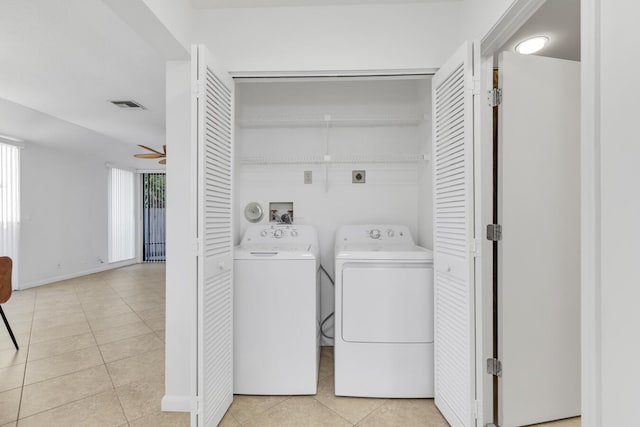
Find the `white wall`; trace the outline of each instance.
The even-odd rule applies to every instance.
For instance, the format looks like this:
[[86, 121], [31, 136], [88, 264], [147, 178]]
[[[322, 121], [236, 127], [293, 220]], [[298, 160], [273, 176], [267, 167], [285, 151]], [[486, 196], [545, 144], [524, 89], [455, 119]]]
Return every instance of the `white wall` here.
[[585, 171], [583, 191], [583, 214], [587, 217], [582, 233], [587, 245], [583, 249], [584, 294], [583, 305], [587, 310], [584, 317], [583, 346], [585, 414], [582, 425], [588, 427], [634, 425], [638, 423], [637, 416], [638, 385], [640, 381], [638, 326], [640, 322], [640, 312], [637, 308], [640, 300], [640, 271], [637, 266], [640, 255], [640, 199], [637, 195], [640, 170], [636, 165], [640, 155], [637, 124], [640, 84], [636, 76], [640, 63], [640, 57], [632, 53], [637, 51], [637, 37], [633, 31], [640, 17], [640, 4], [633, 1], [614, 2], [599, 0], [590, 0], [582, 2], [583, 22], [583, 111], [585, 115], [583, 125], [583, 167]]
[[384, 5], [355, 5], [315, 7], [250, 8], [211, 9], [197, 10], [194, 15], [195, 29], [195, 41], [206, 44], [214, 55], [231, 71], [302, 71], [437, 68], [462, 41], [462, 2], [430, 2], [418, 4]]
[[[431, 249], [431, 200], [419, 197], [425, 193], [430, 193], [431, 183], [430, 167], [423, 162], [396, 164], [344, 164], [327, 166], [306, 164], [283, 165], [242, 165], [242, 159], [247, 157], [288, 158], [322, 157], [327, 151], [333, 156], [378, 156], [392, 158], [405, 155], [430, 154], [430, 121], [408, 126], [357, 126], [325, 128], [321, 125], [313, 127], [242, 127], [251, 118], [291, 119], [329, 115], [333, 117], [422, 117], [430, 100], [422, 97], [428, 93], [429, 81], [397, 80], [393, 81], [360, 81], [273, 83], [238, 83], [236, 150], [238, 165], [236, 169], [236, 217], [240, 219], [238, 239], [250, 224], [241, 213], [248, 202], [259, 202], [267, 214], [259, 224], [268, 224], [269, 202], [293, 202], [295, 223], [313, 225], [318, 231], [322, 265], [334, 276], [334, 237], [337, 227], [348, 224], [378, 223], [407, 225], [417, 241]], [[323, 275], [321, 304], [323, 318], [333, 311], [333, 287]], [[355, 169], [366, 169], [366, 184], [353, 184], [351, 173]], [[304, 170], [312, 171], [313, 184], [304, 184]], [[325, 330], [329, 335], [333, 334], [330, 320]]]
[[[432, 157], [418, 165], [418, 193], [417, 197], [418, 207], [418, 227], [416, 239], [419, 245], [432, 249], [433, 247], [433, 205], [432, 200], [433, 194], [432, 185], [433, 181]], [[417, 94], [422, 104], [421, 108], [424, 113], [425, 121], [419, 125], [419, 152], [432, 156], [432, 110], [431, 85], [431, 80], [428, 80], [419, 86]]]
[[[147, 6], [157, 17], [162, 23], [189, 53], [193, 36], [192, 31], [193, 11], [190, 0], [142, 0]], [[132, 0], [124, 0], [129, 2]]]
[[163, 410], [178, 411], [190, 411], [191, 380], [195, 378], [194, 362], [196, 313], [196, 295], [197, 289], [196, 260], [194, 242], [196, 234], [195, 227], [195, 181], [193, 176], [192, 157], [195, 153], [191, 148], [191, 107], [190, 62], [167, 62], [166, 106], [167, 116], [166, 138], [167, 149], [172, 155], [167, 163], [166, 176], [167, 218], [166, 239], [167, 243], [166, 272], [165, 393], [162, 403]]
[[104, 163], [110, 162], [117, 166], [133, 169], [138, 163], [131, 156], [136, 148], [122, 142], [0, 98], [1, 133], [25, 139], [25, 147], [21, 153], [21, 223], [19, 257], [19, 288], [26, 288], [124, 265], [107, 263], [107, 190], [108, 170]]
[[465, 39], [470, 40], [479, 40], [483, 38], [515, 1], [516, 0], [464, 0], [463, 3], [465, 24], [463, 28]]
[[72, 152], [37, 146], [30, 146], [21, 152], [21, 197], [22, 219], [20, 237], [20, 268], [19, 275], [20, 287], [24, 288], [73, 276], [107, 266], [107, 198], [108, 170], [103, 159]]

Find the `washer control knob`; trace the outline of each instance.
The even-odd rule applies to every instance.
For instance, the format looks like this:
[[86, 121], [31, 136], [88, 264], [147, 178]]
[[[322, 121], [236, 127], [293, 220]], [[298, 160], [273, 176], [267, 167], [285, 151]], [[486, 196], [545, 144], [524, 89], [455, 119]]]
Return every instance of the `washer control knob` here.
[[395, 233], [394, 230], [390, 229], [388, 229], [387, 232], [387, 236], [391, 238], [394, 237]]
[[381, 237], [381, 233], [380, 230], [376, 229], [374, 229], [370, 231], [369, 236], [373, 239], [378, 239]]
[[291, 237], [297, 237], [298, 235], [298, 234], [297, 230], [291, 230]]
[[283, 230], [279, 229], [278, 229], [274, 231], [273, 236], [278, 239], [279, 239], [285, 236], [284, 235]]
[[260, 236], [265, 237], [266, 237], [268, 233], [267, 230], [263, 230], [260, 232]]

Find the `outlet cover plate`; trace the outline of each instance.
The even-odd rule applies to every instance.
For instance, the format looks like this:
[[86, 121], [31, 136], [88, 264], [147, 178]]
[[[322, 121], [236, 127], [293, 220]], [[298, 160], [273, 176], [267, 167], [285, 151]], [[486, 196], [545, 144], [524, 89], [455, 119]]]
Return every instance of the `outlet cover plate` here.
[[356, 184], [357, 183], [365, 183], [366, 181], [366, 171], [364, 170], [352, 170], [352, 183]]
[[312, 184], [312, 171], [304, 171], [304, 184]]

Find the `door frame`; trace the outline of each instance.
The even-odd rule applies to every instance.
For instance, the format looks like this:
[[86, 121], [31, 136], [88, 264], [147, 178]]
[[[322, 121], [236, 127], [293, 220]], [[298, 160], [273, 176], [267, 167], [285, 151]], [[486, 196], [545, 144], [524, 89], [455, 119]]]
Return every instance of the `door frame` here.
[[[507, 41], [513, 36], [547, 0], [515, 0], [503, 15], [476, 45], [478, 46], [475, 59], [478, 69], [476, 76], [479, 80], [480, 94], [475, 101], [474, 110], [475, 123], [474, 142], [476, 153], [475, 183], [476, 189], [476, 224], [482, 234], [487, 224], [493, 223], [493, 109], [489, 103], [489, 97], [493, 87], [494, 56]], [[476, 317], [478, 322], [476, 329], [481, 332], [478, 336], [477, 350], [481, 353], [477, 359], [479, 376], [476, 383], [483, 398], [478, 426], [497, 424], [498, 414], [494, 414], [495, 394], [493, 376], [486, 372], [485, 361], [494, 357], [494, 327], [493, 320], [494, 302], [493, 283], [494, 279], [493, 268], [493, 242], [482, 236], [480, 244], [482, 257], [476, 267], [477, 283], [477, 301], [481, 301], [482, 309], [478, 310]]]

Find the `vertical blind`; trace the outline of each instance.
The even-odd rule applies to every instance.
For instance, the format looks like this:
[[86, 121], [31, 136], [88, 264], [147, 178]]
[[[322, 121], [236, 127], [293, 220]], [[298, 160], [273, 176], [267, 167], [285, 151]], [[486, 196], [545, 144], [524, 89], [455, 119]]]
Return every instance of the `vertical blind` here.
[[17, 288], [18, 282], [17, 277], [19, 232], [20, 224], [20, 148], [16, 146], [0, 143], [0, 256], [9, 256], [13, 259], [12, 282], [14, 288]]
[[135, 257], [135, 225], [134, 202], [134, 173], [129, 171], [116, 168], [110, 168], [109, 187], [109, 260], [110, 263], [131, 259]]
[[166, 259], [166, 247], [165, 232], [166, 228], [165, 191], [165, 174], [161, 173], [144, 173], [143, 179], [143, 261], [148, 262], [164, 262]]

